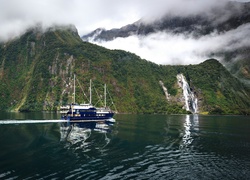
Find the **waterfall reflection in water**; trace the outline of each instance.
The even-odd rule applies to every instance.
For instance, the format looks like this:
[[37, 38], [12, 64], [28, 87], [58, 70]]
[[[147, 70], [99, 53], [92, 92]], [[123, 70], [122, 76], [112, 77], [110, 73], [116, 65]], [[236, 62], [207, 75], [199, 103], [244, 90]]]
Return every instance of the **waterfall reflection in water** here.
[[179, 147], [181, 151], [189, 151], [192, 147], [192, 143], [194, 139], [193, 138], [192, 132], [199, 131], [199, 116], [196, 114], [192, 115], [186, 115], [185, 121], [183, 125], [184, 129], [184, 131], [182, 134], [181, 132], [182, 140]]

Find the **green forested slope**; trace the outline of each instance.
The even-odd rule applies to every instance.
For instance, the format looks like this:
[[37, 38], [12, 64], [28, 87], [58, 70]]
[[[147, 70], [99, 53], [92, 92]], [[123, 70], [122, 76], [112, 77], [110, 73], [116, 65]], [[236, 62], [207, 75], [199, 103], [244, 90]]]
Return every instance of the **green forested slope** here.
[[[98, 99], [94, 96], [96, 91], [100, 93], [103, 91], [103, 84], [106, 83], [118, 111], [124, 113], [188, 113], [182, 108], [184, 104], [180, 100], [182, 92], [177, 83], [176, 74], [183, 73], [199, 100], [199, 108], [200, 112], [227, 114], [244, 114], [249, 113], [250, 101], [249, 90], [229, 73], [217, 60], [209, 60], [198, 65], [180, 66], [168, 66], [158, 65], [142, 59], [135, 55], [124, 51], [116, 50], [110, 50], [82, 41], [73, 27], [59, 27], [43, 32], [38, 29], [32, 29], [19, 38], [0, 45], [0, 110], [38, 111], [43, 110], [56, 110], [61, 105], [67, 103], [72, 102], [72, 78], [75, 73], [77, 78], [85, 92], [88, 96], [89, 81], [91, 78], [94, 84], [93, 93], [93, 102], [98, 102]], [[77, 101], [80, 103], [87, 101], [78, 85], [77, 92]], [[161, 79], [172, 98], [167, 101], [163, 90], [159, 82]], [[109, 100], [107, 104], [112, 104]]]

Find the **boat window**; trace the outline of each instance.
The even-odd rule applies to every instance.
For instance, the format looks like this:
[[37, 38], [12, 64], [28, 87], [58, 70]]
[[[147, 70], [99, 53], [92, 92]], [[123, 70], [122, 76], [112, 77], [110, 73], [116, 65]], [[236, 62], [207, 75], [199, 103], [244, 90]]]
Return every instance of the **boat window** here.
[[84, 112], [95, 112], [95, 110], [91, 109], [81, 109], [83, 110], [78, 110], [83, 113]]

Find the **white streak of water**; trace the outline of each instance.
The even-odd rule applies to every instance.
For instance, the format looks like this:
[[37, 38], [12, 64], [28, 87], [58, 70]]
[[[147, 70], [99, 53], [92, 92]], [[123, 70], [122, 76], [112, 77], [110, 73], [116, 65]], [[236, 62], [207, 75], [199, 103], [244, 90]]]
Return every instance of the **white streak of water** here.
[[3, 124], [25, 124], [40, 123], [57, 123], [64, 122], [68, 122], [68, 120], [61, 120], [55, 119], [57, 120], [0, 120], [0, 125]]

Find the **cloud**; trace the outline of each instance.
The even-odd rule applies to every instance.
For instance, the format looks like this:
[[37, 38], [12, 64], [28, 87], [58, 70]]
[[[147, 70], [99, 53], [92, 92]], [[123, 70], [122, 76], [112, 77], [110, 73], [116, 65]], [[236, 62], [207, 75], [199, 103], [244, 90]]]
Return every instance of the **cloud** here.
[[156, 3], [150, 5], [146, 12], [148, 13], [144, 16], [146, 16], [148, 20], [154, 20], [160, 18], [166, 14], [170, 14], [176, 16], [184, 17], [192, 15], [203, 14], [207, 12], [212, 8], [216, 7], [217, 8], [221, 8], [226, 5], [227, 0], [219, 0], [221, 1], [215, 0], [178, 0], [172, 1], [156, 0]]
[[[93, 0], [89, 1], [75, 0], [0, 0], [0, 41], [5, 41], [24, 33], [26, 29], [39, 23], [45, 28], [54, 24], [62, 25], [73, 24], [77, 27], [79, 34], [82, 35], [101, 27], [108, 29], [121, 27], [128, 24], [133, 23], [143, 17], [148, 21], [154, 20], [167, 13], [171, 13], [180, 16], [186, 16], [208, 12], [207, 10], [215, 7], [219, 8], [225, 5], [229, 0], [174, 0], [128, 0], [124, 1], [110, 0]], [[186, 35], [180, 34], [178, 35], [165, 32], [158, 32], [145, 37], [132, 36], [127, 38], [118, 38], [110, 42], [100, 42], [97, 44], [113, 49], [122, 49], [133, 52], [144, 58], [160, 64], [194, 64], [203, 61], [204, 59], [212, 57], [212, 54], [221, 50], [229, 51], [244, 45], [249, 45], [249, 26], [242, 26], [235, 30], [222, 34], [215, 33], [194, 39], [191, 35]]]
[[38, 23], [46, 27], [50, 26], [54, 24], [64, 25], [69, 24], [74, 24], [77, 28], [80, 34], [83, 34], [91, 31], [99, 27], [109, 28], [120, 27], [128, 23], [132, 23], [140, 18], [141, 15], [140, 12], [133, 8], [133, 1], [131, 0], [126, 1], [106, 0], [105, 1], [99, 0], [84, 1], [80, 0], [52, 0], [5, 0], [0, 0], [0, 25], [0, 40], [6, 40], [13, 37], [21, 34], [28, 28]]
[[246, 24], [241, 26], [236, 29], [222, 33], [214, 32], [208, 35], [202, 36], [198, 38], [194, 38], [191, 34], [187, 35], [181, 34], [175, 34], [168, 32], [159, 32], [145, 36], [132, 36], [125, 38], [117, 38], [112, 41], [104, 42], [106, 41], [96, 42], [92, 42], [110, 49], [122, 49], [136, 54], [145, 59], [149, 60], [158, 64], [173, 64], [177, 65], [182, 64], [197, 64], [209, 58], [216, 58], [222, 60], [218, 55], [221, 52], [230, 52], [235, 50], [246, 46], [250, 46], [250, 38], [248, 35], [250, 31], [250, 24]]
[[9, 0], [0, 0], [0, 33], [0, 40], [5, 40], [23, 33], [28, 28], [39, 22], [45, 26], [50, 26], [54, 24], [59, 24], [63, 25], [68, 24], [74, 24], [77, 28], [81, 36], [97, 28], [102, 27], [107, 29], [116, 28], [132, 23], [143, 17], [156, 18], [167, 12], [176, 13], [180, 15], [186, 15], [192, 13], [197, 13], [204, 12], [204, 9], [215, 6], [219, 6], [225, 2], [230, 0], [175, 0], [176, 1], [168, 0], [128, 0], [124, 1], [110, 0], [93, 0], [89, 1], [75, 0]]

